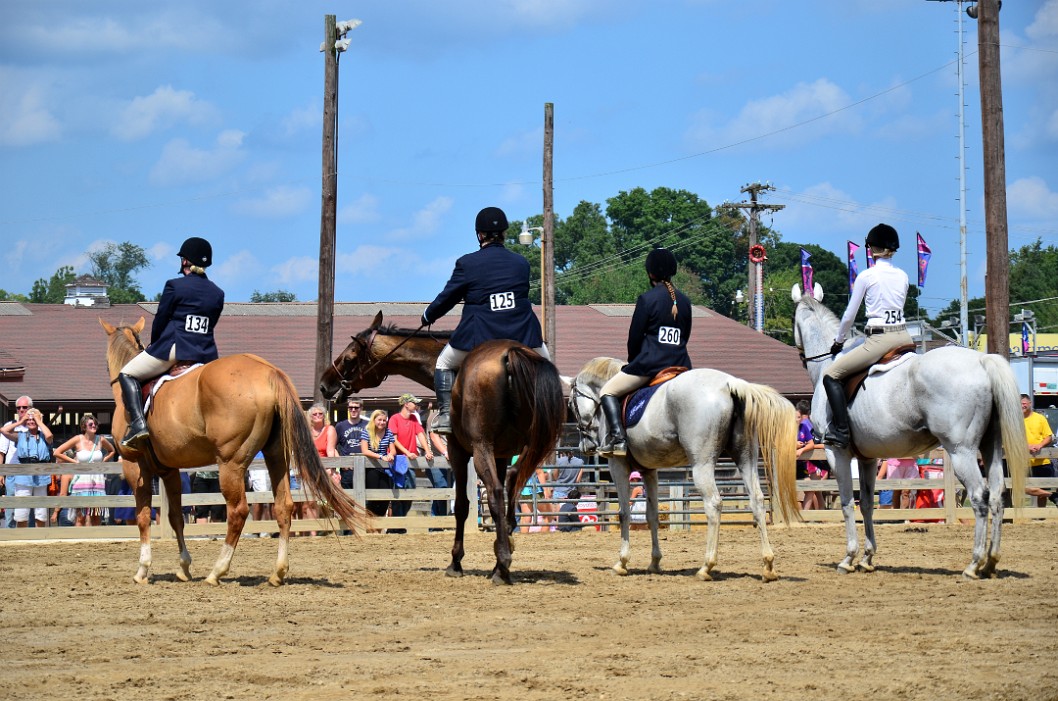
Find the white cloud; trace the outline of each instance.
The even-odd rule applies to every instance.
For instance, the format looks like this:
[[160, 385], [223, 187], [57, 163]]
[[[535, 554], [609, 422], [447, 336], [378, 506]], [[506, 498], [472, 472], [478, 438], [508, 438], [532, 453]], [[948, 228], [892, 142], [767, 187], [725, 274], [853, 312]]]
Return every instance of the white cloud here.
[[46, 105], [44, 90], [38, 86], [27, 86], [20, 91], [10, 76], [0, 72], [0, 146], [24, 147], [57, 140], [61, 136], [62, 130], [59, 122]]
[[291, 136], [309, 130], [319, 131], [322, 127], [322, 109], [317, 100], [300, 108], [296, 108], [282, 118], [280, 122], [284, 135]]
[[1007, 201], [1011, 216], [1036, 220], [1046, 220], [1053, 221], [1058, 219], [1058, 193], [1051, 191], [1046, 183], [1041, 177], [1034, 176], [1025, 178], [1021, 178], [1007, 185]]
[[379, 220], [378, 203], [378, 198], [372, 194], [364, 193], [350, 203], [338, 208], [336, 220], [340, 224], [360, 224], [373, 222]]
[[411, 240], [429, 237], [439, 229], [443, 215], [449, 211], [453, 204], [452, 198], [445, 196], [440, 196], [429, 203], [422, 209], [412, 215], [412, 222], [410, 226], [392, 230], [386, 237], [395, 240]]
[[[767, 136], [767, 144], [803, 145], [809, 141], [838, 132], [856, 133], [861, 127], [861, 119], [852, 110], [838, 111], [853, 101], [839, 86], [823, 77], [811, 83], [800, 83], [782, 94], [753, 100], [747, 103], [734, 118], [722, 124], [714, 112], [704, 109], [693, 116], [691, 125], [686, 133], [686, 138], [693, 148], [715, 148], [733, 145]], [[831, 113], [836, 113], [813, 122], [809, 121]], [[794, 130], [789, 128], [803, 123]]]
[[387, 280], [393, 269], [390, 265], [398, 265], [401, 269], [405, 269], [405, 262], [410, 252], [399, 248], [370, 245], [361, 245], [350, 253], [339, 253], [336, 257], [336, 273], [342, 275], [369, 276], [381, 271]]
[[278, 283], [282, 285], [295, 285], [296, 283], [318, 279], [318, 268], [319, 262], [318, 258], [304, 257], [293, 257], [271, 268]]
[[241, 146], [245, 133], [235, 130], [227, 130], [218, 135], [215, 148], [211, 150], [194, 148], [184, 139], [175, 139], [166, 144], [158, 161], [151, 169], [149, 179], [152, 184], [163, 186], [171, 186], [210, 180], [226, 172], [243, 160], [244, 156]]
[[302, 212], [310, 204], [312, 197], [312, 191], [306, 187], [278, 186], [270, 189], [260, 198], [240, 200], [233, 205], [233, 211], [248, 216], [266, 218], [273, 218], [288, 217]]
[[509, 137], [502, 142], [496, 150], [496, 155], [502, 157], [530, 154], [537, 155], [543, 147], [543, 128], [539, 127]]
[[116, 122], [111, 129], [111, 133], [120, 140], [131, 141], [141, 139], [156, 131], [182, 123], [197, 125], [207, 124], [216, 119], [218, 111], [210, 104], [197, 99], [192, 91], [184, 90], [175, 90], [170, 84], [157, 88], [151, 95], [133, 98], [121, 111]]
[[1058, 0], [1047, 0], [1037, 13], [1032, 23], [1026, 29], [1026, 35], [1031, 39], [1035, 41], [1045, 41], [1054, 38], [1058, 38]]
[[222, 286], [226, 283], [231, 283], [244, 280], [254, 280], [260, 276], [263, 271], [262, 263], [248, 250], [244, 249], [238, 251], [224, 260], [216, 262], [210, 271], [210, 276]]

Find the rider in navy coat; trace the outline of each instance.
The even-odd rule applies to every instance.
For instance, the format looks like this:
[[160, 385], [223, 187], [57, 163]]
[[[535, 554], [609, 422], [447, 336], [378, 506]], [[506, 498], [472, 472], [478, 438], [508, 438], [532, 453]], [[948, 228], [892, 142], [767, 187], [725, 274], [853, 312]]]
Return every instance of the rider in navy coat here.
[[504, 235], [509, 225], [505, 213], [497, 207], [486, 207], [477, 214], [476, 229], [480, 250], [458, 258], [451, 277], [443, 290], [422, 314], [423, 325], [432, 324], [459, 303], [463, 303], [462, 318], [436, 362], [434, 381], [438, 404], [438, 414], [432, 430], [439, 433], [451, 433], [449, 410], [451, 394], [455, 373], [468, 352], [484, 342], [495, 339], [510, 339], [535, 349], [543, 357], [551, 359], [543, 342], [540, 323], [533, 310], [528, 296], [530, 272], [529, 262], [522, 256], [507, 250], [504, 246]]
[[118, 376], [126, 410], [129, 416], [128, 429], [121, 443], [124, 448], [140, 449], [148, 434], [141, 397], [141, 382], [165, 373], [177, 360], [193, 363], [204, 363], [217, 359], [218, 353], [214, 337], [214, 329], [224, 307], [224, 292], [206, 277], [205, 270], [212, 262], [212, 248], [208, 241], [193, 236], [185, 241], [178, 254], [181, 258], [181, 277], [167, 281], [160, 299], [152, 326], [150, 345], [125, 365]]
[[621, 418], [621, 397], [647, 384], [659, 371], [672, 366], [693, 367], [686, 349], [692, 327], [692, 312], [690, 299], [672, 285], [671, 280], [677, 270], [677, 263], [674, 255], [667, 249], [657, 247], [648, 254], [645, 265], [652, 288], [638, 297], [630, 326], [627, 345], [629, 362], [602, 387], [600, 400], [608, 428], [606, 442], [598, 451], [605, 457], [626, 455], [625, 438]]

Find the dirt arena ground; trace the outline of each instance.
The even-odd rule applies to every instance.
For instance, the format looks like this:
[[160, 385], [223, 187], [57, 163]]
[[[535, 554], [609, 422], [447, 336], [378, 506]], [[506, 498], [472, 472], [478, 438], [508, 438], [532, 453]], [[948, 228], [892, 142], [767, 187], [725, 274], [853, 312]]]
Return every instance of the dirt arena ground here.
[[131, 583], [138, 546], [132, 542], [7, 544], [0, 546], [0, 632], [5, 643], [0, 670], [0, 699], [106, 699], [482, 699], [966, 699], [1058, 699], [1058, 523], [1006, 526], [1001, 578], [967, 583], [958, 575], [969, 559], [972, 530], [963, 526], [881, 526], [878, 573], [840, 576], [833, 569], [843, 548], [842, 532], [835, 525], [772, 530], [780, 582], [761, 584], [758, 540], [753, 528], [729, 527], [722, 532], [717, 581], [703, 583], [692, 577], [702, 560], [704, 531], [665, 533], [663, 575], [647, 575], [649, 534], [633, 532], [633, 575], [621, 578], [610, 571], [620, 541], [617, 533], [531, 534], [517, 537], [513, 587], [494, 587], [485, 577], [493, 564], [491, 535], [475, 533], [468, 538], [465, 579], [446, 579], [450, 534], [367, 536], [362, 540], [305, 537], [291, 540], [291, 580], [279, 589], [264, 584], [275, 558], [275, 540], [246, 539], [240, 544], [229, 579], [215, 589], [202, 580], [219, 551], [219, 542], [192, 540], [195, 582], [175, 580], [175, 555], [169, 545], [154, 548], [155, 583], [143, 587]]

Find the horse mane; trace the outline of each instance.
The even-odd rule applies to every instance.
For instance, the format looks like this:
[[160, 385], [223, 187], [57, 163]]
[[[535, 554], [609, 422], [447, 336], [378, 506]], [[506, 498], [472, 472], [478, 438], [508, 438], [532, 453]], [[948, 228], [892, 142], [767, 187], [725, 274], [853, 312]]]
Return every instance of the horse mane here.
[[837, 327], [840, 323], [840, 319], [825, 305], [821, 301], [807, 295], [801, 297], [800, 304], [804, 306], [809, 312], [819, 318], [822, 326], [830, 333], [836, 332]]
[[584, 367], [578, 376], [584, 379], [590, 384], [603, 384], [616, 374], [624, 364], [615, 358], [605, 357], [597, 357], [588, 362]]
[[139, 349], [132, 343], [132, 339], [139, 340], [138, 334], [129, 326], [119, 326], [114, 333], [110, 335], [107, 350], [107, 356], [108, 364], [118, 367], [122, 367], [134, 356], [139, 353]]
[[[378, 327], [377, 333], [382, 335], [419, 338], [441, 338], [446, 339], [450, 338], [453, 332], [451, 330], [439, 331], [423, 329], [414, 329], [398, 327], [392, 324], [389, 324]], [[360, 336], [370, 335], [371, 328], [360, 333]]]

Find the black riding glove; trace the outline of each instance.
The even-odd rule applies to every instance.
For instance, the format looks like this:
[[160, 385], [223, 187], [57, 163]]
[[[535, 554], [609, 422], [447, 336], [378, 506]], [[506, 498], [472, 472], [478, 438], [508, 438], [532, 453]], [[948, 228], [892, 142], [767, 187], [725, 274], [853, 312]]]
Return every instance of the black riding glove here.
[[835, 340], [831, 346], [830, 353], [833, 359], [843, 350], [844, 343]]

